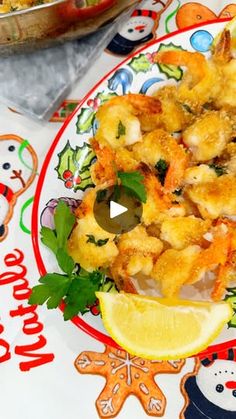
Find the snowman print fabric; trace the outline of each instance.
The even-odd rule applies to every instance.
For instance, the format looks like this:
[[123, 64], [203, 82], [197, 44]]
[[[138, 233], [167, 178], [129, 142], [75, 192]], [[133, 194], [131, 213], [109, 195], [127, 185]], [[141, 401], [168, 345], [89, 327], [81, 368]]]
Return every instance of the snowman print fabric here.
[[153, 39], [158, 22], [158, 13], [154, 11], [137, 9], [133, 13], [131, 17], [128, 21], [122, 28], [120, 32], [114, 37], [106, 49], [113, 54], [121, 55], [125, 56], [133, 52], [134, 49], [142, 44], [147, 42]]
[[0, 136], [0, 242], [4, 240], [8, 232], [8, 225], [13, 215], [14, 209], [18, 196], [24, 193], [33, 181], [36, 175], [37, 169], [37, 156], [33, 149], [27, 141], [16, 135], [11, 134]]
[[187, 405], [184, 409], [181, 419], [231, 419], [236, 418], [236, 348], [212, 354], [209, 358], [202, 359], [198, 366], [196, 375], [187, 378], [183, 386], [183, 392], [185, 395], [187, 401]]

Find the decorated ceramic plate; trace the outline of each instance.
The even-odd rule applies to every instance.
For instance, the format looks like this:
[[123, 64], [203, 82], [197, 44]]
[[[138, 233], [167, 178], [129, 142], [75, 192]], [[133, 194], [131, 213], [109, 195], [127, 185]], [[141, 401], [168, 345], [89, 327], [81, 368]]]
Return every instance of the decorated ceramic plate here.
[[[95, 155], [88, 141], [97, 130], [96, 112], [99, 106], [103, 104], [112, 97], [130, 92], [150, 95], [163, 85], [178, 83], [184, 74], [182, 68], [165, 65], [156, 64], [153, 58], [156, 52], [170, 49], [179, 51], [183, 50], [200, 52], [208, 56], [213, 39], [222, 29], [225, 25], [225, 21], [218, 21], [202, 26], [196, 26], [187, 30], [166, 36], [140, 50], [117, 67], [102, 79], [87, 95], [73, 114], [62, 127], [48, 153], [41, 171], [37, 188], [33, 212], [33, 246], [40, 275], [45, 275], [46, 272], [57, 272], [58, 268], [56, 260], [48, 249], [40, 242], [40, 230], [42, 226], [54, 229], [53, 215], [59, 200], [65, 201], [73, 210], [78, 207], [85, 191], [93, 186], [90, 169], [95, 160]], [[85, 314], [73, 318], [73, 323], [87, 333], [106, 344], [117, 346], [115, 342], [107, 334], [102, 323], [97, 304], [89, 306]], [[217, 343], [221, 343], [225, 347], [232, 347], [232, 341], [235, 336], [236, 318], [235, 314], [228, 327], [224, 329], [218, 339]], [[106, 292], [114, 287], [112, 280], [106, 279]], [[228, 298], [236, 299], [233, 288], [228, 294]], [[194, 298], [198, 300], [201, 295], [195, 290]]]

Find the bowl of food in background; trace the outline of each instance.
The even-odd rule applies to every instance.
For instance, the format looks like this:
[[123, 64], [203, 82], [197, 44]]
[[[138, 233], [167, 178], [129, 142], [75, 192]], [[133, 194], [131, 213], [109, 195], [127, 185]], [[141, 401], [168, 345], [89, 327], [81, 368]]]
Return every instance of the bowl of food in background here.
[[123, 12], [137, 3], [137, 0], [60, 0], [53, 1], [47, 0], [0, 0], [0, 56], [6, 56], [18, 52], [22, 53], [41, 48], [49, 47], [73, 39], [77, 39], [94, 32], [109, 23], [116, 18]]

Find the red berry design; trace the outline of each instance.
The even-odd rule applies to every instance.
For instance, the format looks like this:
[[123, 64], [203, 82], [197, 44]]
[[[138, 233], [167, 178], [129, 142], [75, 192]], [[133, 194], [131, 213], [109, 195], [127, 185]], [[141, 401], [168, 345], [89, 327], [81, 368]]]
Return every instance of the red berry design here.
[[65, 187], [69, 189], [72, 189], [74, 184], [72, 180], [70, 179], [65, 182]]
[[79, 176], [75, 178], [74, 179], [74, 184], [78, 184], [77, 185], [81, 183], [81, 177]]
[[100, 105], [100, 100], [97, 98], [95, 98], [94, 101], [94, 110], [97, 111]]
[[87, 105], [92, 108], [93, 108], [94, 104], [94, 101], [91, 99], [90, 98], [87, 102]]
[[95, 305], [91, 307], [90, 308], [91, 313], [95, 316], [98, 316], [100, 313], [99, 307], [96, 305]]
[[70, 170], [66, 170], [64, 171], [62, 176], [64, 177], [62, 178], [66, 180], [72, 177], [73, 175], [73, 174]]

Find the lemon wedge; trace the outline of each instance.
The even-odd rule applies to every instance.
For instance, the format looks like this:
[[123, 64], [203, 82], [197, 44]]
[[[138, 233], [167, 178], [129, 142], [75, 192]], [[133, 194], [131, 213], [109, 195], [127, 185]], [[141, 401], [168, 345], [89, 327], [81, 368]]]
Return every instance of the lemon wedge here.
[[103, 322], [105, 327], [112, 338], [123, 348], [131, 354], [135, 355], [148, 359], [153, 359], [168, 360], [188, 357], [197, 353], [205, 349], [216, 337], [220, 332], [224, 325], [230, 320], [233, 315], [233, 311], [231, 305], [226, 302], [211, 303], [209, 302], [195, 302], [182, 300], [150, 297], [140, 295], [120, 293], [116, 294], [101, 292], [97, 292], [96, 295], [99, 300]]

